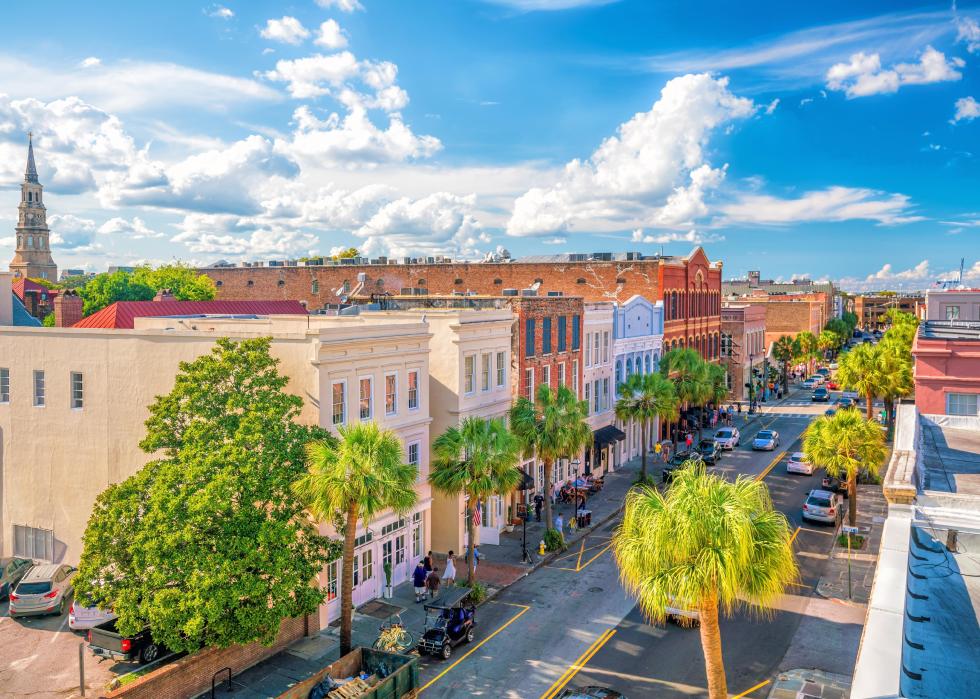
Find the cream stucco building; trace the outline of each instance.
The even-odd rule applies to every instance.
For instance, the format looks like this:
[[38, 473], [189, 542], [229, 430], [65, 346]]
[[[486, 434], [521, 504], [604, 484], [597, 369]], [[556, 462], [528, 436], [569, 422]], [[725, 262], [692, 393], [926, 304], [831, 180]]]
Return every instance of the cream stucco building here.
[[[430, 491], [427, 481], [430, 437], [429, 327], [418, 317], [273, 316], [242, 320], [216, 317], [137, 319], [133, 330], [108, 330], [2, 327], [0, 335], [0, 556], [23, 555], [37, 559], [76, 563], [81, 553], [81, 538], [95, 498], [106, 486], [127, 478], [151, 458], [138, 448], [149, 407], [155, 396], [170, 391], [179, 363], [208, 353], [218, 335], [235, 338], [272, 336], [272, 353], [281, 361], [280, 371], [290, 379], [287, 389], [305, 400], [300, 420], [334, 430], [342, 424], [371, 419], [397, 432], [405, 447], [406, 459], [419, 467], [417, 506], [401, 518], [386, 512], [358, 530], [354, 600], [357, 605], [382, 594], [384, 561], [392, 561], [395, 584], [407, 578], [414, 564], [431, 546]], [[339, 561], [330, 563], [320, 577], [329, 594], [321, 613], [323, 624], [339, 615]], [[323, 534], [334, 534], [325, 524]]]
[[591, 474], [599, 477], [613, 468], [611, 456], [615, 444], [625, 435], [613, 426], [614, 418], [614, 395], [615, 391], [613, 343], [614, 339], [614, 304], [609, 302], [592, 302], [584, 304], [584, 347], [583, 380], [581, 397], [588, 406], [588, 423], [593, 432], [594, 437], [591, 445], [584, 450], [581, 468], [576, 470], [573, 464], [567, 473], [567, 478]]

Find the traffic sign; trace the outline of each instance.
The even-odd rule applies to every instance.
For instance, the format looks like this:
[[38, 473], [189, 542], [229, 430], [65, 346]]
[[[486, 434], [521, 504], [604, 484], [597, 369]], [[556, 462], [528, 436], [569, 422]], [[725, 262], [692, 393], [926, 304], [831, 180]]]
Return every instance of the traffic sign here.
[[842, 528], [842, 533], [850, 535], [857, 535], [859, 532], [859, 528], [845, 525]]

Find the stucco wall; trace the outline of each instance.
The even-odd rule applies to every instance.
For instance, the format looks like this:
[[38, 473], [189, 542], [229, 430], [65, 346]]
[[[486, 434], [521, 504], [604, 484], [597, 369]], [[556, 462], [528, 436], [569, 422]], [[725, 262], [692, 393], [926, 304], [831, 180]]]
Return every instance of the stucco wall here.
[[913, 345], [915, 390], [915, 403], [920, 413], [942, 415], [947, 413], [946, 396], [950, 393], [980, 393], [980, 340], [925, 339], [920, 334]]

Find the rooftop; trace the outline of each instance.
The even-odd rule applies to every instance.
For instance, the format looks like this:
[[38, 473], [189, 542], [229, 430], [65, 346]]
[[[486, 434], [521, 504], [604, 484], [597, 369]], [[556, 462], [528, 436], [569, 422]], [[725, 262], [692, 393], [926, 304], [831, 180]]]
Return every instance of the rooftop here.
[[165, 300], [161, 301], [122, 301], [114, 303], [84, 318], [72, 327], [78, 328], [133, 329], [135, 318], [146, 317], [186, 317], [237, 316], [249, 318], [271, 315], [306, 315], [308, 310], [298, 301], [283, 301], [279, 300], [263, 301], [220, 300], [212, 301], [190, 301]]
[[919, 325], [919, 336], [925, 339], [948, 340], [980, 340], [980, 322], [976, 321], [932, 320], [928, 320]]
[[921, 419], [922, 436], [920, 449], [924, 480], [924, 490], [980, 496], [980, 431], [966, 427], [943, 426], [929, 420]]

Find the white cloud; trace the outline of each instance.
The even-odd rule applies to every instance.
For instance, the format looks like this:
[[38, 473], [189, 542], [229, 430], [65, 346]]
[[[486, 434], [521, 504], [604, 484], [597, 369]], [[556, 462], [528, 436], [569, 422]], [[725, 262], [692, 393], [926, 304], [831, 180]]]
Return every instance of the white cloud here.
[[304, 27], [301, 22], [294, 17], [290, 16], [284, 16], [279, 19], [271, 19], [267, 20], [266, 26], [260, 30], [260, 36], [266, 39], [270, 40], [294, 45], [298, 45], [311, 35], [309, 30]]
[[799, 106], [802, 107], [813, 102], [815, 100], [812, 98], [802, 98], [799, 103]]
[[273, 256], [277, 257], [292, 256], [314, 252], [318, 242], [316, 236], [310, 233], [274, 225], [264, 226], [233, 216], [223, 215], [189, 214], [177, 226], [179, 233], [172, 237], [171, 241], [185, 245], [193, 253], [219, 254], [224, 256], [251, 259]]
[[888, 69], [883, 69], [879, 53], [866, 54], [861, 52], [852, 55], [848, 63], [837, 63], [830, 68], [826, 75], [827, 87], [832, 90], [845, 92], [848, 98], [895, 92], [903, 85], [922, 84], [959, 80], [963, 75], [956, 69], [963, 67], [964, 62], [958, 58], [947, 59], [944, 54], [928, 45], [916, 63], [899, 63]]
[[208, 16], [215, 18], [227, 20], [234, 17], [234, 12], [229, 8], [219, 4], [217, 5], [212, 5], [207, 11]]
[[958, 99], [955, 104], [955, 114], [950, 123], [954, 124], [960, 121], [971, 121], [976, 118], [980, 117], [980, 104], [971, 96]]
[[928, 260], [923, 260], [913, 267], [902, 271], [893, 271], [893, 266], [889, 263], [884, 264], [878, 271], [867, 276], [865, 281], [871, 282], [876, 281], [911, 281], [932, 279], [934, 275], [930, 270]]
[[721, 211], [728, 222], [767, 224], [774, 225], [821, 221], [842, 221], [856, 219], [872, 220], [881, 224], [892, 225], [912, 222], [922, 219], [909, 213], [910, 203], [907, 195], [887, 193], [869, 189], [841, 187], [837, 186], [821, 190], [807, 192], [796, 198], [784, 198], [763, 194], [741, 194], [735, 202], [721, 206]]
[[274, 70], [265, 72], [263, 76], [270, 80], [286, 82], [288, 90], [291, 96], [298, 99], [305, 99], [330, 94], [330, 88], [335, 88], [359, 75], [361, 71], [361, 66], [355, 56], [349, 50], [329, 55], [317, 54], [293, 60], [278, 60]]
[[89, 68], [96, 67], [100, 66], [102, 62], [99, 58], [93, 56], [89, 56], [81, 61], [79, 64], [79, 67], [84, 68]]
[[78, 217], [71, 214], [53, 214], [47, 218], [51, 232], [51, 247], [66, 250], [87, 250], [92, 248], [96, 228], [94, 220]]
[[338, 49], [347, 46], [348, 40], [340, 26], [334, 19], [329, 19], [321, 23], [314, 43], [329, 49]]
[[766, 115], [772, 115], [778, 106], [780, 102], [780, 98], [774, 98], [765, 108]]
[[163, 234], [151, 229], [139, 216], [134, 216], [131, 220], [121, 217], [115, 217], [108, 220], [101, 225], [98, 229], [98, 233], [104, 235], [122, 235], [132, 240], [136, 240], [156, 238], [163, 238]]
[[660, 233], [646, 233], [641, 229], [637, 229], [632, 232], [631, 241], [635, 243], [654, 244], [665, 244], [677, 242], [688, 243], [694, 245], [699, 245], [710, 242], [716, 242], [724, 240], [723, 236], [711, 234], [703, 234], [693, 229], [685, 232], [677, 231], [668, 231]]
[[567, 238], [563, 236], [554, 236], [554, 237], [542, 239], [540, 242], [546, 245], [563, 245], [567, 243]]
[[595, 228], [627, 226], [655, 222], [683, 222], [705, 211], [702, 200], [706, 190], [716, 187], [724, 175], [723, 168], [713, 169], [705, 160], [704, 149], [711, 134], [719, 126], [753, 114], [756, 109], [751, 100], [737, 97], [728, 90], [728, 79], [699, 74], [682, 76], [668, 81], [650, 111], [639, 113], [618, 128], [616, 135], [605, 139], [587, 161], [573, 160], [566, 165], [554, 186], [532, 188], [516, 200], [507, 229], [509, 236], [541, 236], [569, 230], [576, 226]]
[[969, 53], [974, 53], [980, 52], [980, 25], [976, 20], [971, 17], [956, 17], [957, 35], [957, 42], [964, 42]]
[[364, 10], [363, 5], [357, 0], [316, 0], [316, 4], [321, 7], [326, 9], [335, 8], [343, 12], [351, 13], [355, 11]]

